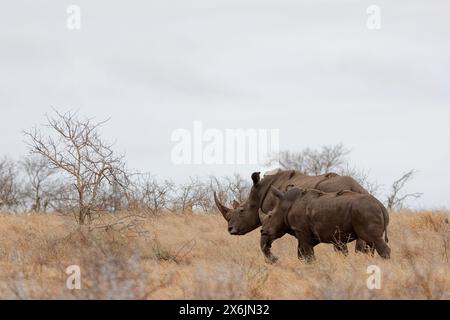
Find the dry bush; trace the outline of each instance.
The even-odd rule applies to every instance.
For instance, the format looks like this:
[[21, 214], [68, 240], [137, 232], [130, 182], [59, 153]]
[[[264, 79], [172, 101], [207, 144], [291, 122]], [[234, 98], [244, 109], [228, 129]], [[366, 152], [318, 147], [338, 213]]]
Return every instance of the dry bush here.
[[188, 213], [192, 213], [196, 211], [200, 211], [206, 213], [209, 211], [212, 206], [212, 198], [208, 189], [208, 185], [203, 182], [198, 178], [193, 178], [191, 177], [188, 182], [178, 185], [175, 190], [171, 203], [171, 212], [179, 212], [183, 214]]
[[[255, 231], [245, 236], [238, 237], [228, 235], [223, 217], [213, 214], [172, 214], [149, 216], [141, 220], [139, 229], [146, 232], [138, 233], [131, 229], [122, 227], [88, 229], [87, 227], [79, 228], [70, 217], [34, 214], [27, 217], [0, 215], [0, 298], [15, 299], [198, 299], [450, 299], [450, 237], [449, 214], [444, 212], [402, 212], [391, 214], [389, 233], [392, 258], [386, 261], [377, 256], [372, 257], [353, 253], [354, 245], [350, 245], [350, 252], [347, 257], [335, 252], [331, 245], [323, 244], [316, 247], [316, 262], [309, 264], [301, 263], [296, 257], [297, 240], [287, 235], [273, 244], [273, 251], [280, 259], [276, 264], [267, 265], [259, 248], [259, 232]], [[67, 275], [64, 270], [71, 265], [79, 265], [81, 269], [81, 290], [68, 290], [65, 286]], [[368, 265], [378, 265], [381, 270], [381, 290], [369, 290], [366, 285]], [[122, 212], [121, 217], [129, 215]]]
[[0, 209], [16, 210], [20, 206], [23, 192], [22, 192], [18, 175], [18, 171], [16, 163], [10, 159], [4, 158], [0, 160]]
[[161, 182], [149, 174], [136, 174], [134, 180], [130, 183], [130, 187], [128, 188], [129, 196], [131, 199], [131, 205], [133, 209], [142, 211], [154, 215], [168, 209], [170, 205], [171, 199], [175, 186], [171, 181], [166, 180]]

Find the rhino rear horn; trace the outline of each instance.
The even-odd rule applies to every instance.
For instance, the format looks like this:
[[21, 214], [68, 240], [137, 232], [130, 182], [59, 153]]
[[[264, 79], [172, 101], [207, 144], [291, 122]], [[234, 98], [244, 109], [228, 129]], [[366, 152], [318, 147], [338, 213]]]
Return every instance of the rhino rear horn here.
[[215, 191], [214, 194], [214, 199], [215, 203], [219, 210], [222, 214], [224, 218], [228, 221], [230, 220], [230, 213], [231, 209], [229, 208], [228, 208], [222, 204], [221, 203], [218, 199]]

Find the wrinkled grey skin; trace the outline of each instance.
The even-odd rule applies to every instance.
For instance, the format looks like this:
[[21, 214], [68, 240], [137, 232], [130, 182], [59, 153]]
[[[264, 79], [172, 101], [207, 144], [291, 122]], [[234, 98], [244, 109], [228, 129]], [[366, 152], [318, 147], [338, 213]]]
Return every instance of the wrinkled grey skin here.
[[376, 251], [383, 258], [388, 259], [390, 255], [390, 248], [388, 247], [387, 226], [389, 222], [389, 217], [386, 208], [375, 198], [368, 194], [361, 194], [348, 191], [343, 191], [336, 193], [325, 193], [321, 191], [293, 188], [286, 192], [282, 192], [272, 187], [272, 193], [279, 199], [273, 210], [267, 214], [260, 212], [260, 217], [262, 221], [261, 236], [261, 249], [268, 262], [274, 262], [278, 259], [271, 253], [272, 242], [287, 233], [294, 235], [298, 240], [298, 257], [308, 262], [314, 260], [314, 246], [320, 243], [330, 243], [334, 245], [336, 250], [343, 251], [347, 243], [359, 239], [364, 240], [368, 245], [372, 254]]
[[[278, 170], [276, 174], [267, 175], [260, 179], [260, 173], [256, 172], [251, 175], [253, 183], [247, 202], [240, 204], [234, 201], [233, 208], [228, 208], [222, 204], [214, 193], [215, 202], [218, 208], [228, 223], [228, 230], [231, 235], [244, 235], [261, 226], [261, 221], [259, 217], [259, 209], [268, 212], [274, 208], [276, 200], [272, 192], [269, 192], [271, 186], [284, 191], [294, 187], [317, 189], [326, 192], [337, 192], [341, 190], [350, 190], [358, 193], [369, 194], [366, 190], [352, 178], [347, 176], [340, 176], [334, 173], [330, 173], [318, 176], [308, 176], [294, 170]], [[367, 252], [368, 249], [363, 241], [357, 241], [356, 251]]]

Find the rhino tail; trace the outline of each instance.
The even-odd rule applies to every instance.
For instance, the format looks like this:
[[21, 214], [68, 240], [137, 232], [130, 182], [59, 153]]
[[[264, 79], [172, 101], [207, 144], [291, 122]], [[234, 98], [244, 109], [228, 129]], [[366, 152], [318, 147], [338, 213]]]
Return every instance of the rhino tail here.
[[380, 203], [380, 207], [383, 213], [384, 227], [384, 239], [387, 244], [389, 242], [387, 230], [387, 222], [389, 218], [387, 209], [382, 205]]

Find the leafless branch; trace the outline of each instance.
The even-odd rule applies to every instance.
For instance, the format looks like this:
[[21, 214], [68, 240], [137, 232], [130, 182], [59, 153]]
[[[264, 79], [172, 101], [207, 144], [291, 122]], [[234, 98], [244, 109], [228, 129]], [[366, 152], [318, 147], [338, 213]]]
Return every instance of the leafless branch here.
[[403, 190], [407, 183], [413, 179], [416, 172], [415, 170], [410, 170], [402, 175], [401, 177], [392, 184], [391, 191], [387, 199], [387, 207], [390, 209], [399, 208], [403, 207], [404, 203], [408, 198], [412, 198], [417, 199], [421, 197], [424, 193], [408, 193], [400, 196], [401, 191]]

